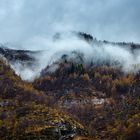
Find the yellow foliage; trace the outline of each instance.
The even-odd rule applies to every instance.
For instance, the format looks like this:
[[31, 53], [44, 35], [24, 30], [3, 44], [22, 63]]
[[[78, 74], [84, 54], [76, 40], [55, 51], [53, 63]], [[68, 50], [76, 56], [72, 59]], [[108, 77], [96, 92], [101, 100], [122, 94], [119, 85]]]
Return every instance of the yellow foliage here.
[[90, 78], [89, 77], [88, 73], [86, 73], [83, 75], [83, 79], [87, 81], [89, 81]]

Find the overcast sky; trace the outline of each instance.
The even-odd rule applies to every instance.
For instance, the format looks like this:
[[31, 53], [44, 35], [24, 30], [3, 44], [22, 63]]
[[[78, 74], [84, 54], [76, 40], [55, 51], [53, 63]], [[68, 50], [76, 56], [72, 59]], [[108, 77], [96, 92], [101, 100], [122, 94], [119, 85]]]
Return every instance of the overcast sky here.
[[140, 0], [0, 0], [0, 42], [23, 42], [29, 39], [33, 38], [37, 36], [42, 37], [46, 37], [59, 31], [82, 31], [87, 32], [92, 34], [99, 39], [104, 40], [104, 39], [112, 41], [129, 41], [140, 42]]

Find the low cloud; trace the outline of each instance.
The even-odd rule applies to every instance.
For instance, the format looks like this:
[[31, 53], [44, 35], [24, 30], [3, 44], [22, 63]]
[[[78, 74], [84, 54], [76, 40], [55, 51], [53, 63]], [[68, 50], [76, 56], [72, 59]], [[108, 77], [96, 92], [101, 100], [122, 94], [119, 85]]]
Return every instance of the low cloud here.
[[[64, 54], [68, 56], [68, 59], [72, 59], [77, 62], [76, 57], [78, 57], [71, 52], [76, 52], [83, 55], [82, 56], [82, 57], [84, 61], [83, 63], [84, 65], [91, 64], [91, 62], [94, 64], [103, 64], [107, 63], [114, 67], [120, 68], [123, 72], [128, 73], [135, 73], [139, 71], [140, 69], [140, 49], [138, 49], [134, 51], [131, 50], [129, 45], [125, 46], [115, 45], [111, 44], [107, 44], [96, 40], [93, 40], [93, 42], [89, 43], [79, 38], [73, 34], [65, 34], [61, 39], [54, 41], [54, 39], [49, 39], [51, 40], [45, 39], [41, 39], [41, 44], [40, 48], [42, 47], [46, 47], [46, 49], [35, 55], [34, 56], [36, 60], [36, 64], [31, 67], [24, 65], [24, 66], [19, 63], [15, 62], [17, 63], [12, 64], [13, 69], [15, 69], [16, 73], [20, 75], [22, 79], [31, 81], [38, 77], [39, 77], [41, 71], [48, 66], [52, 66], [55, 62], [59, 62]], [[35, 47], [39, 47], [38, 40], [40, 43], [40, 39], [35, 39], [29, 42], [29, 46], [31, 46], [31, 44]], [[60, 66], [58, 65], [54, 65], [54, 69], [49, 69], [53, 72]], [[26, 45], [28, 44], [27, 42]]]
[[140, 51], [138, 50], [134, 53], [132, 53], [128, 45], [127, 49], [118, 46], [102, 44], [94, 43], [92, 45], [87, 43], [68, 34], [61, 40], [55, 42], [51, 39], [53, 35], [57, 32], [64, 32], [77, 31], [86, 32], [91, 34], [98, 39], [103, 40], [115, 41], [140, 42], [140, 27], [139, 29], [140, 21], [139, 15], [140, 13], [140, 7], [139, 9], [140, 1], [138, 0], [87, 0], [68, 0], [70, 1], [62, 0], [19, 0], [0, 0], [0, 42], [12, 44], [12, 48], [18, 49], [39, 50], [43, 50], [42, 54], [35, 56], [37, 60], [37, 67], [32, 68], [24, 66], [19, 63], [12, 65], [18, 74], [20, 74], [23, 79], [27, 80], [33, 79], [38, 76], [40, 71], [44, 68], [60, 58], [64, 53], [69, 55], [71, 51], [76, 51], [80, 52], [84, 54], [85, 61], [94, 61], [95, 63], [104, 61], [108, 61], [113, 64], [114, 62], [118, 62], [122, 67], [122, 71], [132, 71], [133, 68], [132, 65], [137, 65], [137, 69], [139, 70], [140, 55]]

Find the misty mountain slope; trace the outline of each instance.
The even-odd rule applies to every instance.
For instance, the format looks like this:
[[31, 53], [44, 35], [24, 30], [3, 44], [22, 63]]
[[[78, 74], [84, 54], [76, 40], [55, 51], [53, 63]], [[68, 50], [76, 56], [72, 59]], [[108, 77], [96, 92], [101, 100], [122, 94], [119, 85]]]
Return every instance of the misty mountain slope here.
[[33, 54], [38, 53], [36, 52], [24, 50], [17, 50], [4, 47], [6, 46], [1, 46], [0, 49], [0, 54], [2, 55], [10, 61], [18, 61], [16, 60], [23, 61], [34, 61], [34, 59], [32, 55]]
[[127, 74], [123, 73], [120, 69], [107, 66], [99, 66], [95, 65], [90, 68], [86, 69], [83, 65], [79, 64], [80, 65], [76, 65], [66, 62], [61, 64], [60, 64], [59, 68], [53, 73], [47, 72], [41, 77], [35, 80], [33, 83], [34, 88], [40, 91], [44, 91], [44, 93], [48, 96], [49, 100], [48, 105], [62, 110], [71, 116], [75, 119], [80, 121], [87, 129], [90, 134], [96, 139], [107, 139], [111, 140], [115, 138], [122, 139], [131, 139], [140, 138], [140, 134], [139, 132], [140, 128], [138, 124], [140, 119], [139, 111], [140, 107], [140, 93], [139, 95], [140, 90], [139, 86], [140, 84], [139, 80], [140, 76], [139, 73], [135, 74], [131, 73], [132, 74]]
[[24, 80], [27, 80], [28, 75], [26, 78], [25, 73], [27, 73], [31, 75], [29, 78], [33, 77], [32, 76], [31, 72], [32, 74], [35, 68], [36, 70], [37, 64], [38, 66], [38, 61], [36, 57], [38, 55], [40, 55], [40, 51], [35, 51], [23, 50], [19, 50], [7, 48], [7, 47], [2, 45], [1, 47], [0, 45], [0, 55], [5, 58], [14, 70], [15, 70], [16, 74], [20, 75]]
[[40, 76], [40, 72], [47, 67], [50, 67], [50, 70], [53, 71], [58, 68], [59, 64], [56, 63], [60, 63], [64, 61], [70, 61], [74, 63], [81, 63], [87, 67], [91, 67], [93, 64], [96, 65], [108, 65], [119, 68], [124, 72], [128, 73], [129, 72], [135, 72], [139, 71], [140, 67], [139, 64], [140, 60], [139, 56], [140, 52], [140, 46], [139, 44], [129, 43], [117, 43], [105, 41], [101, 41], [96, 39], [92, 35], [81, 32], [72, 32], [70, 33], [61, 33], [63, 34], [57, 33], [52, 39], [48, 40], [48, 41], [44, 49], [45, 50], [39, 50], [35, 51], [23, 50], [17, 50], [6, 48], [5, 46], [1, 45], [0, 50], [0, 54], [7, 59], [13, 69], [15, 70], [16, 74], [20, 75], [24, 81], [25, 80], [32, 81]]
[[61, 0], [0, 0], [0, 140], [140, 140], [140, 27], [140, 0]]
[[[1, 70], [0, 68], [1, 76], [0, 89], [1, 93], [0, 100], [0, 125], [1, 129], [0, 134], [2, 139], [10, 138], [11, 139], [37, 139], [39, 138], [52, 140], [61, 138], [66, 139], [74, 136], [85, 135], [87, 130], [90, 136], [91, 136], [95, 139], [111, 139], [117, 137], [125, 139], [130, 137], [131, 138], [139, 137], [139, 116], [139, 90], [139, 74], [135, 75], [131, 74], [126, 75], [117, 69], [106, 66], [96, 66], [96, 65], [89, 69], [84, 68], [80, 63], [79, 65], [66, 62], [61, 64], [55, 73], [47, 73], [33, 82], [33, 86], [29, 83], [23, 82], [5, 62], [1, 61]], [[84, 128], [78, 123], [73, 120], [77, 120], [83, 124]], [[47, 106], [55, 108], [56, 110], [47, 107]], [[63, 114], [59, 113], [58, 110], [63, 112]], [[42, 90], [45, 94], [39, 92]], [[72, 116], [70, 118], [66, 115]], [[124, 124], [123, 129], [121, 126]], [[119, 130], [121, 128], [121, 133]], [[69, 69], [67, 69], [69, 65]]]
[[[0, 133], [4, 140], [6, 138], [5, 133], [8, 133], [8, 138], [25, 139], [38, 139], [38, 138], [54, 140], [65, 139], [74, 139], [85, 135], [89, 136], [93, 139], [105, 139], [109, 140], [116, 139], [133, 139], [140, 138], [139, 128], [140, 118], [140, 87], [140, 76], [139, 72], [140, 68], [140, 52], [138, 44], [124, 43], [114, 43], [103, 41], [99, 41], [90, 35], [84, 33], [80, 33], [73, 36], [73, 34], [65, 34], [58, 36], [54, 39], [48, 41], [47, 50], [39, 51], [14, 50], [6, 48], [0, 48], [1, 57], [0, 66], [0, 98], [1, 102], [0, 106], [2, 111], [0, 125], [2, 131], [4, 127], [5, 131]], [[10, 123], [8, 116], [13, 119], [13, 124]], [[7, 112], [5, 117], [4, 109]], [[19, 127], [24, 129], [18, 130]]]
[[21, 80], [21, 78], [15, 74], [15, 73], [10, 67], [6, 60], [0, 59], [0, 138], [3, 140], [11, 139], [11, 140], [15, 139], [19, 140], [26, 139], [34, 139], [53, 140], [62, 138], [64, 139], [69, 138], [73, 138], [74, 136], [81, 135], [86, 135], [86, 131], [82, 125], [67, 115], [68, 114], [61, 113], [61, 111], [56, 110], [49, 107], [47, 107], [48, 97], [42, 93], [34, 89], [30, 83], [27, 83]]
[[[111, 139], [118, 137], [123, 139], [127, 139], [129, 137], [140, 137], [139, 131], [140, 127], [136, 125], [139, 123], [139, 101], [140, 97], [139, 81], [139, 71], [135, 72], [137, 73], [131, 72], [129, 73], [122, 71], [121, 67], [114, 67], [114, 65], [109, 65], [112, 63], [95, 63], [87, 64], [83, 61], [84, 57], [81, 53], [76, 53], [76, 57], [74, 54], [74, 58], [69, 59], [69, 55], [64, 55], [57, 61], [51, 65], [46, 67], [41, 73], [41, 77], [35, 80], [33, 83], [34, 88], [45, 93], [49, 97], [50, 101], [48, 102], [49, 106], [52, 106], [60, 109], [64, 111], [77, 120], [78, 120], [87, 128], [89, 133], [95, 138], [97, 137], [100, 139]], [[128, 124], [123, 127], [120, 133], [119, 129], [123, 124]], [[138, 65], [129, 65], [137, 69]], [[130, 124], [127, 123], [131, 120]], [[133, 122], [136, 121], [136, 123]]]

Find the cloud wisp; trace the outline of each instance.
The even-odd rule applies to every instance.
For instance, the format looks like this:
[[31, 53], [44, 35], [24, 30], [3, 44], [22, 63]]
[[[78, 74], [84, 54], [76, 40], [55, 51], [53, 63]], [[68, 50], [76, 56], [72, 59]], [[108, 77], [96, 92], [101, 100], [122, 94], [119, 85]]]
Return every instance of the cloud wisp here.
[[[42, 39], [42, 44], [40, 47], [43, 45], [43, 49], [45, 45], [46, 46], [46, 50], [44, 50], [34, 56], [36, 60], [36, 64], [31, 67], [24, 65], [24, 66], [17, 62], [12, 64], [13, 69], [21, 76], [23, 80], [27, 80], [31, 81], [40, 76], [40, 72], [48, 66], [52, 66], [55, 63], [60, 61], [63, 55], [67, 55], [68, 59], [72, 59], [76, 62], [77, 55], [73, 55], [72, 51], [73, 52], [76, 52], [82, 55], [83, 60], [83, 64], [86, 65], [91, 64], [91, 62], [96, 65], [100, 64], [104, 64], [108, 63], [111, 66], [119, 68], [124, 72], [127, 73], [135, 73], [139, 71], [140, 69], [140, 49], [138, 49], [134, 51], [131, 50], [129, 45], [125, 46], [118, 45], [114, 45], [110, 43], [106, 43], [95, 40], [94, 41], [89, 43], [84, 40], [79, 38], [73, 34], [65, 34], [61, 39], [54, 41], [53, 39], [49, 40]], [[32, 39], [31, 44], [35, 44], [39, 45], [38, 42], [40, 40], [33, 40]], [[58, 65], [54, 65], [54, 69], [52, 68], [53, 73], [55, 68], [56, 69], [60, 66]]]

